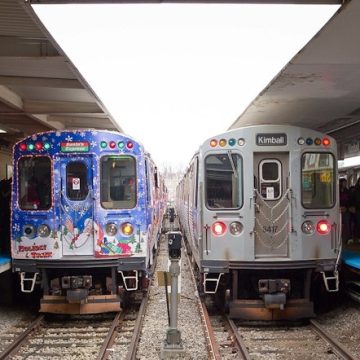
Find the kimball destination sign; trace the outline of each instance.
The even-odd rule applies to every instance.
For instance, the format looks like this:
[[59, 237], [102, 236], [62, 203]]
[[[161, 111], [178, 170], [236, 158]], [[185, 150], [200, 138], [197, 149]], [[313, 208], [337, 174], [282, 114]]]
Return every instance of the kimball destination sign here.
[[285, 133], [273, 133], [269, 134], [256, 134], [256, 145], [261, 146], [282, 146], [287, 144], [287, 137]]

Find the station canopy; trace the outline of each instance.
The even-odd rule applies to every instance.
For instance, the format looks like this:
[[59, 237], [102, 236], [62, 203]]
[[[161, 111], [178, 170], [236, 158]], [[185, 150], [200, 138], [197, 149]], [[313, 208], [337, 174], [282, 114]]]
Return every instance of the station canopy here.
[[28, 2], [21, 0], [0, 0], [0, 130], [0, 147], [10, 149], [13, 143], [28, 135], [38, 132], [57, 129], [90, 128], [121, 129], [89, 85], [41, 23]]

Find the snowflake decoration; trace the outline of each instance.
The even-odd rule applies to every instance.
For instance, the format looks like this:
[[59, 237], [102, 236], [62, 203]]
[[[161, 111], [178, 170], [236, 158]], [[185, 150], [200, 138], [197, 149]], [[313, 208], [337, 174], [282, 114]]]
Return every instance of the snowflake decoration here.
[[98, 132], [96, 130], [92, 130], [91, 133], [92, 135], [96, 136]]
[[19, 232], [20, 230], [20, 225], [18, 224], [14, 224], [13, 227], [13, 231], [15, 232]]
[[81, 131], [80, 134], [81, 137], [85, 138], [86, 134], [85, 131]]
[[90, 144], [92, 147], [96, 147], [97, 146], [97, 142], [95, 141], [91, 141]]
[[64, 139], [69, 142], [73, 141], [73, 137], [69, 135]]

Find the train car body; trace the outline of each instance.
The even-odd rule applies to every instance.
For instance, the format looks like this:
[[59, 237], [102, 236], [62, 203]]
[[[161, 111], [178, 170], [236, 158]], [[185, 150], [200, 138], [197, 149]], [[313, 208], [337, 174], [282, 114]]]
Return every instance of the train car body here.
[[74, 131], [54, 131], [32, 135], [14, 145], [14, 165], [11, 225], [12, 261], [13, 271], [20, 273], [22, 292], [32, 292], [39, 283], [44, 291], [40, 311], [66, 313], [91, 313], [120, 310], [120, 292], [141, 289], [147, 286], [147, 272], [152, 262], [166, 202], [164, 187], [155, 165], [140, 143], [118, 132], [94, 130], [78, 130]]
[[338, 290], [338, 267], [340, 249], [337, 174], [337, 149], [334, 139], [312, 130], [288, 126], [264, 125], [239, 128], [219, 135], [205, 141], [193, 158], [184, 177], [177, 188], [177, 212], [198, 272], [200, 286], [202, 292], [219, 296], [222, 304], [228, 303], [231, 316], [235, 318], [263, 320], [298, 319], [314, 316], [312, 286], [317, 279], [329, 292]]

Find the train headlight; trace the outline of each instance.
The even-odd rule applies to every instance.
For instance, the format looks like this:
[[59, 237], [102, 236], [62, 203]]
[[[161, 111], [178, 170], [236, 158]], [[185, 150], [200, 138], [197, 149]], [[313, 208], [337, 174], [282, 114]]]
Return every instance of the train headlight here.
[[331, 227], [330, 223], [326, 220], [320, 220], [317, 224], [316, 228], [318, 233], [321, 235], [325, 235], [329, 233], [331, 231]]
[[45, 224], [41, 224], [38, 228], [38, 235], [41, 237], [48, 237], [50, 234], [50, 230], [49, 226]]
[[306, 221], [302, 224], [301, 229], [302, 227], [302, 232], [309, 235], [313, 234], [315, 230], [315, 227], [312, 221]]
[[113, 223], [107, 223], [105, 227], [106, 233], [110, 236], [115, 236], [117, 232], [117, 226]]
[[35, 227], [33, 225], [27, 224], [25, 226], [24, 224], [23, 230], [24, 236], [25, 236], [29, 238], [30, 238], [34, 237], [35, 231]]
[[242, 232], [243, 228], [243, 225], [239, 222], [235, 221], [230, 224], [230, 233], [233, 235], [238, 235]]
[[121, 226], [121, 230], [124, 235], [129, 236], [132, 234], [134, 229], [133, 228], [132, 224], [128, 223], [123, 223]]
[[218, 221], [214, 223], [213, 223], [211, 227], [212, 232], [215, 236], [219, 236], [223, 235], [226, 231], [226, 227], [225, 223]]

